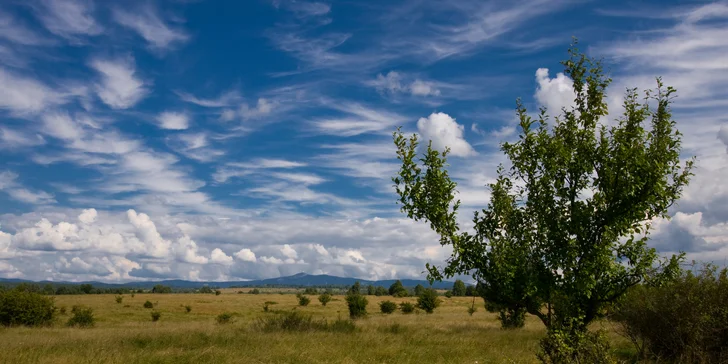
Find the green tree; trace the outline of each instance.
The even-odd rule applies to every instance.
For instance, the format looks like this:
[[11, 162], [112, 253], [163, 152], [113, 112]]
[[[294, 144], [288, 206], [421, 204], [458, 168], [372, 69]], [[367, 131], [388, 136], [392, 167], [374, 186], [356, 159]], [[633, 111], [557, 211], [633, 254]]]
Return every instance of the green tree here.
[[80, 291], [84, 293], [85, 294], [91, 294], [94, 289], [92, 285], [90, 284], [81, 284], [79, 287]]
[[466, 294], [466, 286], [463, 281], [458, 279], [454, 282], [452, 290], [452, 295], [455, 296], [465, 296]]
[[464, 296], [470, 297], [474, 297], [478, 295], [475, 286], [470, 285], [469, 287], [468, 285], [465, 291], [465, 295]]
[[674, 274], [683, 255], [660, 261], [655, 249], [647, 247], [651, 219], [669, 218], [668, 209], [679, 197], [691, 174], [693, 159], [682, 165], [680, 160], [681, 136], [675, 127], [670, 107], [676, 91], [657, 80], [657, 88], [640, 98], [636, 89], [627, 90], [624, 100], [624, 113], [613, 126], [603, 125], [607, 115], [605, 92], [611, 81], [603, 72], [601, 62], [587, 57], [572, 46], [569, 59], [563, 62], [565, 74], [572, 79], [575, 92], [574, 107], [566, 108], [551, 126], [545, 108], [533, 119], [519, 100], [516, 108], [520, 129], [518, 142], [502, 144], [501, 149], [510, 161], [511, 168], [499, 166], [497, 179], [490, 185], [491, 199], [488, 205], [474, 216], [474, 232], [461, 231], [457, 221], [459, 201], [455, 201], [456, 183], [451, 180], [446, 167], [449, 150], [438, 152], [430, 143], [421, 159], [417, 159], [418, 136], [405, 137], [399, 130], [393, 134], [402, 167], [394, 181], [403, 212], [415, 220], [425, 220], [440, 237], [441, 244], [452, 246], [453, 252], [444, 269], [428, 265], [429, 279], [440, 279], [458, 274], [470, 274], [481, 284], [480, 292], [492, 310], [499, 311], [503, 325], [518, 324], [525, 311], [537, 316], [546, 327], [548, 334], [542, 343], [542, 358], [575, 358], [580, 344], [588, 342], [587, 325], [603, 315], [606, 307], [623, 296], [626, 290], [644, 280], [652, 271], [662, 268], [666, 274]]
[[375, 287], [373, 285], [369, 284], [367, 287], [367, 295], [375, 295]]
[[55, 291], [53, 287], [49, 282], [48, 284], [44, 285], [43, 292], [44, 295], [54, 295], [55, 293]]
[[419, 296], [425, 291], [425, 287], [420, 284], [417, 284], [414, 289], [414, 294], [415, 296]]
[[389, 294], [387, 289], [381, 286], [377, 286], [375, 290], [375, 295], [378, 296], [385, 296]]
[[405, 288], [400, 280], [396, 280], [389, 288], [389, 295], [391, 295], [397, 297], [404, 297], [408, 295], [407, 292], [406, 288]]
[[199, 293], [213, 293], [213, 291], [210, 286], [205, 285], [199, 289]]
[[162, 285], [160, 284], [158, 284], [154, 286], [152, 290], [152, 293], [172, 293], [172, 291], [171, 287]]
[[350, 287], [347, 293], [348, 294], [357, 294], [357, 295], [361, 293], [361, 286], [360, 282], [357, 281]]
[[322, 306], [326, 306], [328, 302], [329, 302], [333, 299], [332, 298], [331, 294], [327, 293], [322, 293], [324, 294], [319, 295], [318, 299], [322, 305]]
[[417, 301], [417, 307], [423, 310], [427, 313], [433, 313], [436, 308], [441, 304], [441, 300], [440, 300], [436, 291], [431, 288], [426, 288], [428, 289], [423, 289], [422, 293], [418, 296]]

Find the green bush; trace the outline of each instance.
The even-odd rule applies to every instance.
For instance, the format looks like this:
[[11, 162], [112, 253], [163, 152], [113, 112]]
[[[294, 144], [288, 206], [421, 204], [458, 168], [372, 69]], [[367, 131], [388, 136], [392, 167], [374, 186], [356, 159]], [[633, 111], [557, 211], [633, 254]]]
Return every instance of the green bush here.
[[95, 323], [95, 319], [92, 308], [77, 305], [73, 306], [72, 311], [73, 316], [67, 321], [67, 326], [72, 327], [92, 327]]
[[298, 299], [299, 306], [307, 306], [310, 302], [311, 301], [309, 297], [299, 293], [296, 296]]
[[154, 304], [148, 300], [143, 304], [144, 309], [145, 308], [153, 308], [154, 306]]
[[327, 293], [322, 293], [324, 294], [319, 295], [318, 300], [321, 302], [322, 306], [326, 306], [328, 302], [329, 302], [333, 299], [332, 298], [331, 294]]
[[21, 325], [28, 326], [39, 326], [50, 325], [54, 318], [56, 309], [53, 298], [36, 293], [22, 290], [13, 289], [0, 292], [0, 325], [7, 326], [17, 326]]
[[184, 306], [186, 313], [187, 313], [191, 312], [192, 308], [190, 305], [186, 305]]
[[398, 306], [400, 306], [400, 310], [405, 314], [410, 314], [414, 312], [415, 310], [415, 305], [409, 302], [403, 302]]
[[384, 287], [380, 286], [376, 286], [374, 294], [377, 296], [385, 296], [389, 294], [388, 290]]
[[218, 296], [222, 294], [223, 293], [219, 290], [215, 290], [215, 295]]
[[385, 314], [390, 314], [396, 311], [397, 307], [396, 303], [395, 303], [391, 301], [383, 301], [379, 303], [380, 309], [381, 312]]
[[317, 289], [313, 287], [308, 287], [304, 290], [303, 294], [308, 295], [318, 295], [319, 293]]
[[605, 331], [588, 332], [577, 334], [566, 334], [554, 329], [548, 333], [546, 338], [541, 341], [540, 346], [540, 350], [537, 355], [538, 359], [545, 364], [577, 364], [581, 363], [606, 364], [617, 364], [613, 356]]
[[219, 324], [224, 324], [231, 323], [233, 318], [233, 315], [234, 314], [225, 312], [220, 314], [216, 317], [216, 322]]
[[368, 305], [368, 301], [365, 296], [358, 294], [350, 294], [346, 296], [346, 300], [349, 311], [350, 317], [354, 319], [366, 316], [367, 312], [365, 307]]
[[423, 310], [428, 313], [433, 313], [436, 308], [440, 305], [441, 301], [438, 296], [437, 292], [433, 288], [428, 288], [423, 290], [421, 294], [417, 300], [417, 307]]
[[251, 290], [248, 292], [251, 294], [259, 294], [261, 293], [259, 289], [257, 288], [255, 288]]
[[151, 318], [153, 322], [155, 322], [159, 320], [161, 316], [161, 313], [157, 311], [152, 311], [151, 314]]
[[66, 308], [65, 306], [61, 306], [59, 310], [59, 311], [61, 315], [65, 315], [66, 313]]
[[453, 295], [452, 291], [449, 291], [449, 290], [445, 292], [444, 295], [446, 298], [450, 298], [454, 296]]
[[728, 289], [728, 269], [723, 269], [719, 274], [715, 266], [707, 265], [695, 274], [689, 271], [684, 272], [673, 281], [658, 287], [641, 285], [633, 287], [609, 315], [611, 320], [618, 323], [622, 333], [632, 341], [641, 357], [670, 362], [689, 363], [724, 363], [728, 358]]
[[213, 290], [208, 286], [204, 286], [199, 289], [199, 293], [207, 294], [209, 293], [213, 293]]
[[469, 307], [467, 311], [470, 316], [472, 316], [476, 311], [477, 313], [477, 308], [473, 305]]
[[123, 296], [116, 296], [115, 299], [116, 303], [121, 304], [123, 300]]

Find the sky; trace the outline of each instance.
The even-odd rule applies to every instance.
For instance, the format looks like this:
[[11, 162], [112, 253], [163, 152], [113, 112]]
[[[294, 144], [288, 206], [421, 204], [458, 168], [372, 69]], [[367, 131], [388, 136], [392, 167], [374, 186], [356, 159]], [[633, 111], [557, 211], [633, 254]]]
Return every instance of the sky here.
[[498, 144], [517, 138], [515, 107], [519, 97], [532, 113], [545, 106], [553, 116], [573, 102], [572, 82], [560, 72], [573, 36], [586, 54], [603, 59], [614, 82], [607, 93], [611, 120], [617, 120], [626, 87], [654, 88], [657, 75], [679, 91], [672, 110], [683, 137], [682, 158], [698, 157], [693, 179], [671, 211], [672, 219], [655, 221], [650, 244], [666, 255], [685, 250], [689, 259], [725, 265], [728, 249], [728, 2], [539, 0], [509, 1], [458, 0], [318, 1], [270, 0], [222, 1], [162, 1], [8, 0], [0, 3], [0, 277], [39, 280], [112, 282], [161, 279], [244, 280], [284, 276], [301, 272], [371, 279], [424, 278], [425, 263], [442, 264], [451, 252], [425, 224], [410, 221], [399, 210], [391, 180], [398, 169], [392, 134], [397, 127], [431, 141], [436, 148], [451, 147], [450, 174], [458, 184], [462, 226], [467, 229], [474, 210], [486, 207], [498, 164], [507, 164]]

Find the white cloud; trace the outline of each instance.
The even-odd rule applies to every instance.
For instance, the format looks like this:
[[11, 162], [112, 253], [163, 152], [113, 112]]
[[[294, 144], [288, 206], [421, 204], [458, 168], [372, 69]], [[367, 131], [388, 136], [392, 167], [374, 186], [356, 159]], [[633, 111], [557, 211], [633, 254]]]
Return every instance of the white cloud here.
[[244, 248], [235, 253], [234, 256], [238, 259], [242, 261], [251, 262], [256, 262], [257, 260], [255, 253], [250, 250], [251, 249], [245, 248]]
[[183, 130], [189, 128], [189, 118], [186, 113], [174, 112], [162, 112], [156, 117], [159, 123], [159, 127], [163, 129], [176, 130]]
[[165, 23], [151, 6], [147, 6], [130, 11], [120, 8], [113, 9], [113, 18], [117, 23], [134, 31], [147, 41], [153, 50], [166, 50], [176, 45], [187, 41], [189, 37], [183, 30], [174, 28]]
[[455, 119], [444, 113], [432, 113], [429, 117], [419, 119], [417, 124], [418, 130], [422, 136], [424, 142], [431, 140], [434, 148], [441, 151], [449, 147], [453, 156], [457, 156], [464, 157], [476, 154], [475, 150], [472, 147], [463, 137], [464, 126], [457, 123]]
[[410, 90], [413, 95], [424, 96], [436, 96], [440, 95], [440, 90], [437, 89], [434, 83], [430, 82], [424, 81], [417, 79], [410, 86]]
[[380, 92], [393, 94], [400, 93], [407, 93], [416, 96], [439, 96], [441, 92], [438, 88], [435, 82], [425, 81], [418, 78], [414, 78], [407, 76], [395, 71], [390, 71], [385, 75], [379, 74], [375, 80], [367, 82], [367, 84], [374, 87]]
[[297, 259], [298, 255], [295, 249], [293, 249], [290, 245], [286, 244], [279, 251], [285, 256], [292, 259]]
[[572, 80], [562, 73], [558, 73], [554, 79], [549, 78], [549, 70], [545, 68], [539, 68], [536, 72], [536, 79], [537, 85], [535, 97], [539, 104], [546, 107], [550, 116], [556, 116], [561, 114], [563, 108], [570, 109], [574, 104], [575, 95]]
[[24, 203], [41, 205], [46, 204], [51, 204], [56, 202], [53, 195], [46, 192], [37, 190], [35, 191], [23, 187], [20, 182], [17, 181], [18, 175], [9, 171], [0, 172], [0, 191], [7, 193], [9, 197], [17, 201], [24, 202]]
[[21, 113], [38, 112], [53, 106], [59, 105], [67, 102], [66, 95], [52, 89], [45, 84], [36, 80], [16, 75], [0, 68], [0, 108], [10, 110], [16, 113]]
[[364, 134], [379, 133], [390, 134], [396, 126], [401, 125], [407, 118], [394, 113], [370, 108], [361, 104], [348, 102], [340, 103], [336, 102], [328, 106], [345, 114], [346, 116], [335, 118], [329, 118], [317, 120], [312, 123], [318, 133], [346, 137], [350, 137]]
[[245, 119], [256, 119], [271, 114], [271, 113], [276, 105], [272, 102], [267, 99], [263, 98], [259, 98], [257, 101], [257, 105], [251, 108], [247, 104], [243, 104], [240, 108], [240, 115]]
[[137, 77], [133, 58], [126, 59], [107, 60], [99, 59], [94, 60], [89, 64], [100, 74], [101, 82], [96, 85], [96, 91], [100, 99], [106, 104], [114, 109], [128, 109], [136, 104], [150, 92], [143, 81]]
[[213, 263], [227, 265], [233, 264], [233, 258], [224, 253], [221, 249], [217, 248], [215, 248], [211, 253], [211, 262]]
[[21, 148], [38, 146], [46, 143], [43, 137], [37, 134], [23, 132], [7, 128], [0, 127], [0, 149], [5, 149], [13, 151]]
[[44, 126], [43, 131], [46, 134], [59, 139], [70, 141], [81, 139], [84, 134], [84, 131], [82, 127], [66, 113], [56, 112], [47, 113], [42, 116]]
[[103, 27], [97, 23], [93, 16], [94, 8], [93, 3], [88, 0], [43, 0], [41, 3], [43, 7], [38, 16], [46, 28], [51, 32], [67, 39], [75, 40], [75, 37], [81, 35], [88, 35], [92, 36], [102, 33]]
[[95, 221], [97, 217], [97, 213], [96, 209], [92, 208], [88, 209], [86, 209], [82, 211], [78, 218], [82, 223], [87, 224], [91, 224]]
[[214, 180], [220, 183], [227, 182], [230, 178], [248, 176], [260, 172], [260, 170], [275, 169], [290, 169], [304, 167], [308, 165], [305, 163], [280, 159], [262, 158], [252, 160], [249, 162], [236, 162], [228, 163], [223, 166], [219, 167], [213, 175]]
[[28, 46], [47, 45], [51, 43], [41, 35], [27, 27], [23, 23], [16, 20], [7, 12], [3, 11], [0, 15], [0, 37], [14, 43]]
[[213, 99], [209, 99], [199, 98], [189, 93], [184, 92], [180, 91], [174, 91], [183, 101], [194, 104], [199, 106], [211, 108], [218, 108], [231, 106], [231, 105], [240, 100], [240, 96], [238, 92], [234, 91], [229, 91], [220, 95], [219, 97]]

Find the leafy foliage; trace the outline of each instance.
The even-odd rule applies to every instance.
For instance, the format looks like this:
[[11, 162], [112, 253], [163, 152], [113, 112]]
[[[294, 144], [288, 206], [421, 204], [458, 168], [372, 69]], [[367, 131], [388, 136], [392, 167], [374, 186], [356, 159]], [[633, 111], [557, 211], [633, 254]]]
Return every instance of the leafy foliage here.
[[360, 282], [357, 281], [351, 286], [347, 292], [347, 294], [354, 294], [356, 295], [361, 294], [361, 286]]
[[0, 291], [0, 325], [7, 326], [41, 326], [50, 325], [54, 319], [55, 309], [54, 299], [40, 294], [17, 289], [13, 289], [5, 291]]
[[416, 307], [415, 306], [415, 305], [409, 302], [403, 302], [398, 306], [400, 306], [400, 310], [405, 314], [409, 314], [414, 312]]
[[441, 300], [440, 300], [436, 291], [432, 288], [428, 288], [423, 290], [423, 291], [417, 299], [417, 307], [423, 310], [427, 313], [433, 313], [436, 308], [441, 304]]
[[147, 300], [143, 305], [144, 308], [153, 308], [154, 306], [154, 305], [151, 301]]
[[344, 333], [350, 333], [356, 331], [356, 325], [350, 320], [343, 320], [339, 319], [331, 323], [324, 319], [315, 321], [311, 315], [298, 311], [279, 311], [272, 315], [268, 315], [258, 318], [254, 327], [261, 331], [270, 332], [286, 331], [291, 332], [298, 332], [321, 331]]
[[248, 292], [251, 294], [259, 294], [261, 293], [259, 289], [257, 288], [255, 288], [251, 290]]
[[303, 294], [308, 295], [318, 295], [319, 293], [317, 289], [313, 287], [308, 287], [304, 290]]
[[452, 295], [460, 297], [461, 296], [466, 296], [466, 287], [465, 283], [461, 280], [460, 281], [459, 279], [454, 282], [452, 290]]
[[358, 294], [349, 294], [346, 296], [346, 300], [349, 312], [350, 318], [354, 319], [363, 317], [367, 315], [366, 306], [368, 305], [368, 301], [365, 296]]
[[115, 299], [116, 303], [121, 304], [123, 300], [123, 296], [115, 296]]
[[199, 289], [199, 293], [205, 293], [203, 294], [213, 293], [213, 289], [212, 291], [211, 287], [205, 285]]
[[400, 280], [397, 280], [390, 286], [388, 291], [390, 296], [399, 297], [404, 297], [408, 296], [408, 293], [406, 289]]
[[333, 299], [332, 298], [331, 294], [327, 293], [322, 293], [324, 294], [319, 295], [318, 299], [322, 306], [326, 306], [328, 302], [329, 302]]
[[300, 293], [299, 292], [296, 296], [298, 299], [299, 306], [307, 306], [310, 302], [311, 301], [309, 297]]
[[381, 313], [388, 314], [394, 313], [397, 309], [397, 304], [391, 301], [383, 301], [379, 303]]
[[158, 321], [161, 317], [161, 313], [157, 311], [153, 311], [150, 313], [152, 321], [154, 322]]
[[87, 327], [91, 327], [95, 325], [95, 319], [92, 308], [81, 306], [74, 306], [72, 309], [72, 315], [67, 322], [67, 326], [72, 327], [80, 327], [84, 328]]
[[221, 290], [215, 290], [215, 295], [218, 296], [222, 294]]
[[152, 290], [152, 293], [161, 293], [163, 294], [172, 293], [172, 288], [168, 286], [165, 286], [161, 284], [158, 284], [154, 286]]
[[419, 284], [415, 286], [414, 290], [414, 294], [415, 296], [419, 296], [424, 292], [425, 288], [425, 287], [420, 284]]
[[216, 322], [219, 324], [226, 324], [231, 323], [233, 319], [233, 314], [231, 313], [225, 312], [216, 316]]
[[682, 165], [680, 159], [681, 138], [669, 109], [676, 90], [664, 86], [658, 77], [656, 90], [647, 92], [642, 100], [635, 89], [628, 90], [624, 99], [624, 112], [615, 125], [608, 127], [600, 122], [607, 117], [606, 89], [611, 81], [604, 73], [601, 63], [582, 54], [573, 46], [568, 60], [564, 61], [565, 74], [572, 79], [575, 92], [574, 107], [564, 110], [552, 126], [544, 108], [534, 120], [519, 101], [516, 108], [520, 129], [518, 142], [502, 144], [501, 149], [509, 159], [511, 167], [499, 166], [497, 180], [489, 186], [492, 198], [485, 208], [474, 214], [474, 232], [461, 231], [456, 218], [461, 203], [455, 200], [456, 188], [446, 169], [448, 152], [433, 150], [431, 142], [420, 160], [416, 155], [418, 140], [416, 135], [407, 138], [399, 131], [394, 133], [394, 140], [402, 166], [394, 181], [403, 212], [415, 220], [425, 220], [440, 237], [441, 244], [452, 246], [453, 252], [444, 269], [427, 265], [430, 279], [440, 279], [458, 274], [471, 274], [481, 285], [480, 293], [492, 310], [500, 311], [504, 323], [517, 322], [524, 311], [537, 316], [547, 328], [549, 337], [559, 343], [543, 353], [558, 356], [555, 350], [565, 345], [582, 345], [588, 324], [605, 315], [605, 309], [656, 270], [661, 269], [667, 274], [675, 273], [682, 256], [660, 261], [657, 252], [646, 245], [653, 218], [668, 218], [668, 208], [679, 198], [691, 175], [693, 159]]
[[376, 286], [374, 294], [377, 296], [384, 296], [389, 295], [389, 294], [388, 290], [384, 287], [380, 286]]
[[691, 363], [720, 363], [728, 353], [728, 268], [718, 272], [715, 266], [706, 265], [695, 274], [689, 271], [683, 273], [673, 282], [657, 286], [640, 285], [632, 288], [611, 314], [610, 318], [619, 324], [622, 333], [633, 342], [641, 357], [664, 361]]

